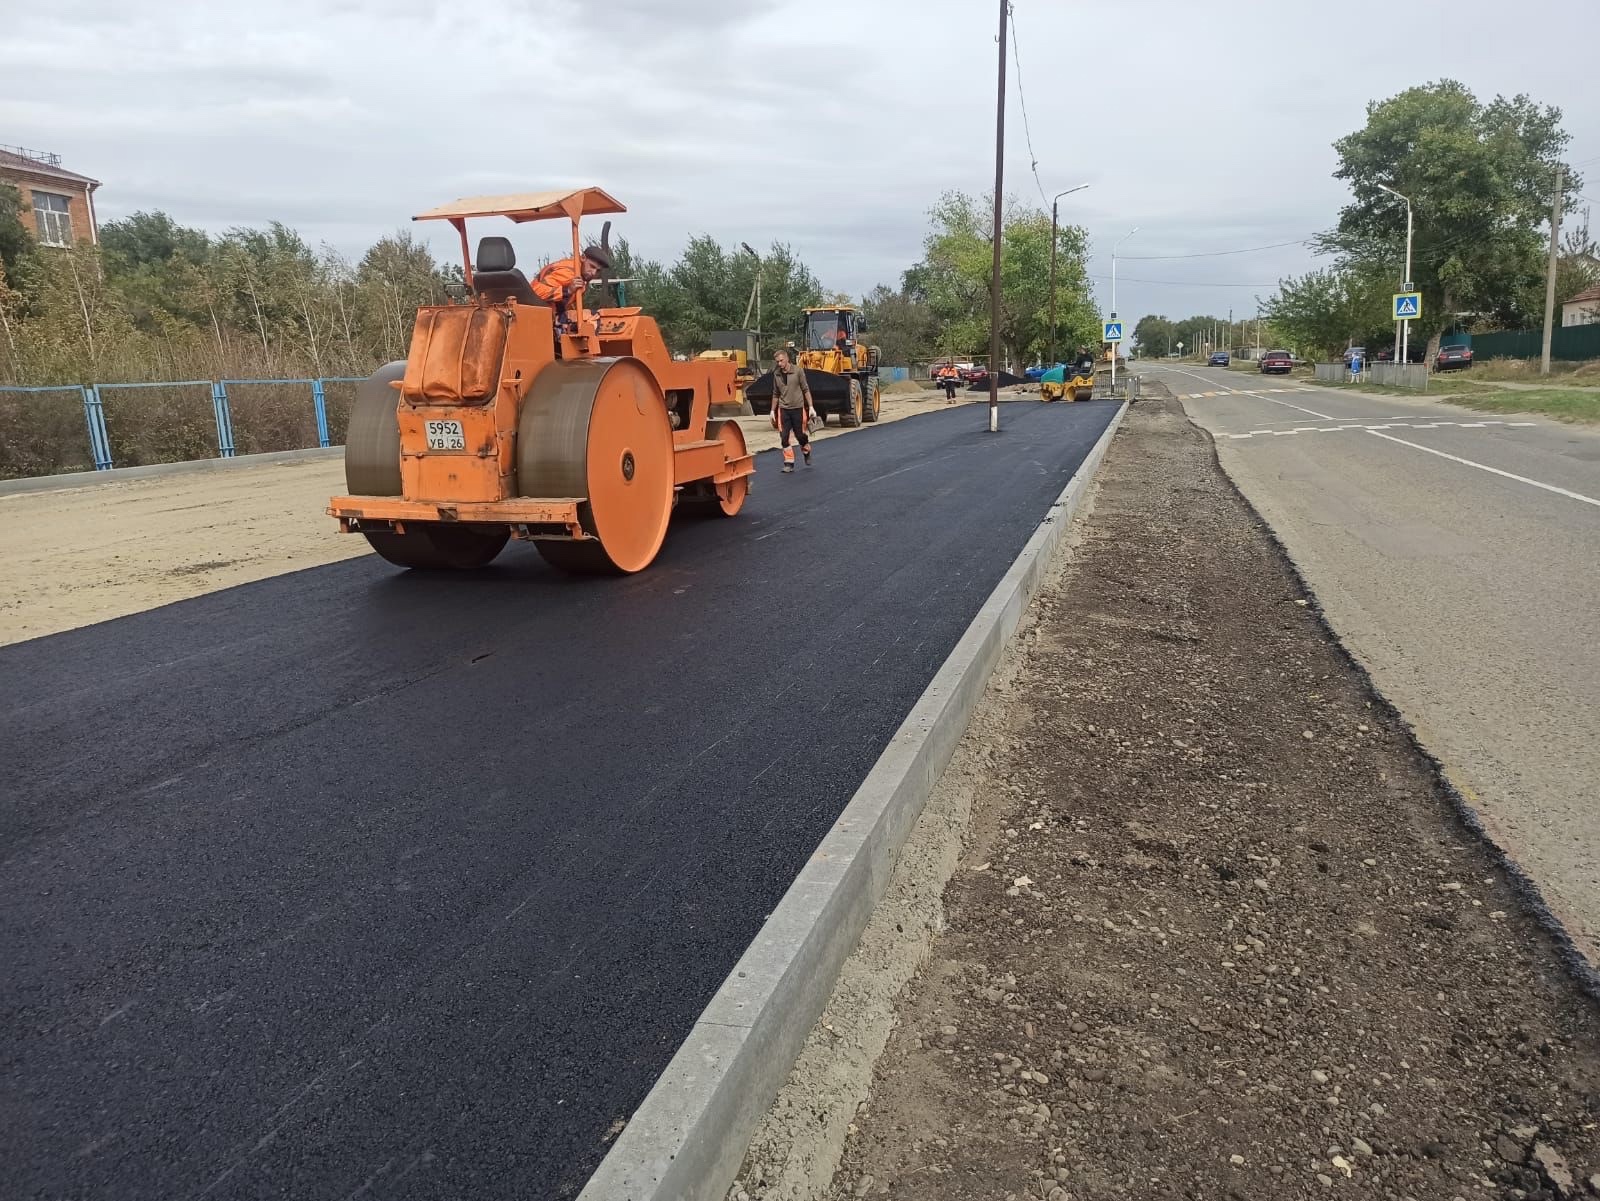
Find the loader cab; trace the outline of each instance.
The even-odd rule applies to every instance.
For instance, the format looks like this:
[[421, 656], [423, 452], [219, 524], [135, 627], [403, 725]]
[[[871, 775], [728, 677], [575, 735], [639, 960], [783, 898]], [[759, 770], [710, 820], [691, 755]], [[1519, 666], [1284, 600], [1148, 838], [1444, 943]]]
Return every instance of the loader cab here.
[[847, 354], [852, 353], [856, 338], [856, 314], [851, 310], [820, 309], [806, 312], [804, 349], [811, 351], [828, 351], [839, 350]]

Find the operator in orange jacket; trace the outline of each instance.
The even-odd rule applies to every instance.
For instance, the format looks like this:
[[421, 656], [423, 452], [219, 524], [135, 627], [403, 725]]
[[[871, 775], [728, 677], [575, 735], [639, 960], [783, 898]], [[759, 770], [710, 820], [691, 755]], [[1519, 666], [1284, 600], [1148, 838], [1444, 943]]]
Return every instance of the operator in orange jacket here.
[[[576, 286], [578, 275], [569, 257], [550, 262], [529, 284], [535, 294], [555, 308], [565, 308]], [[582, 278], [586, 284], [595, 279], [603, 269], [609, 269], [612, 264], [599, 246], [591, 246], [584, 250], [581, 258]]]

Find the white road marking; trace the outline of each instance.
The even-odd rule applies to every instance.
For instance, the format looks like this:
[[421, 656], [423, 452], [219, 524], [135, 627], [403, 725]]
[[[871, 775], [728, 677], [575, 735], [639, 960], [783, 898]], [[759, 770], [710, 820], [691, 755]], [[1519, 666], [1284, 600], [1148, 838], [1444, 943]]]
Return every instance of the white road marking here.
[[1533, 422], [1515, 423], [1459, 423], [1448, 421], [1440, 421], [1428, 423], [1410, 423], [1402, 421], [1392, 421], [1387, 423], [1369, 424], [1354, 422], [1328, 427], [1323, 427], [1300, 424], [1288, 430], [1267, 428], [1255, 429], [1245, 432], [1216, 432], [1215, 436], [1237, 440], [1269, 435], [1276, 436], [1304, 432], [1340, 432], [1357, 431], [1374, 432], [1399, 428], [1430, 429], [1455, 426], [1462, 428], [1482, 428], [1501, 424], [1507, 428], [1536, 426]]
[[1584, 503], [1600, 507], [1600, 500], [1585, 495], [1486, 465], [1419, 444], [1376, 431], [1368, 430], [1374, 436], [1455, 462], [1538, 488]]
[[[1240, 389], [1230, 389], [1221, 394], [1228, 395], [1247, 395], [1296, 410], [1324, 420], [1339, 420], [1332, 415], [1311, 410], [1271, 396], [1265, 395], [1260, 391], [1252, 391]], [[1164, 370], [1172, 371], [1198, 380], [1203, 384], [1215, 382], [1195, 373], [1176, 368], [1168, 367]], [[1210, 396], [1215, 393], [1204, 393], [1203, 395]]]

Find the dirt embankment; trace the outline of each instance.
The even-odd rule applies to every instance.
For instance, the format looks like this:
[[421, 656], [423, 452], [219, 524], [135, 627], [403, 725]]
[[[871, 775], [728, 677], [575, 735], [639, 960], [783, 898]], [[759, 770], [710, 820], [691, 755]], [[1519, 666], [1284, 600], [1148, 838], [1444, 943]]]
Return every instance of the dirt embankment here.
[[[944, 896], [949, 919], [923, 971], [900, 1000], [899, 1021], [852, 1127], [830, 1196], [1065, 1201], [1113, 1198], [1278, 1199], [1346, 1195], [1392, 1198], [1554, 1198], [1600, 1191], [1600, 1026], [1595, 1005], [1562, 968], [1556, 949], [1491, 853], [1464, 826], [1405, 729], [1334, 643], [1270, 536], [1221, 475], [1206, 438], [1168, 401], [1138, 404], [1111, 450], [1079, 560], [1045, 597], [960, 865]], [[762, 1183], [746, 1175], [741, 1189], [759, 1198]]]

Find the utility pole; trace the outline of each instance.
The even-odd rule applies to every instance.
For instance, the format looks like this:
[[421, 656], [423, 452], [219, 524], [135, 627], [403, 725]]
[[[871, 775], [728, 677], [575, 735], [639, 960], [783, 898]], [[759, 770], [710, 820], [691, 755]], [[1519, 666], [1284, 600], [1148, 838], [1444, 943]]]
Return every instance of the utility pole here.
[[1010, 0], [999, 0], [999, 57], [996, 122], [995, 177], [993, 207], [991, 302], [991, 330], [989, 364], [989, 432], [999, 432], [998, 381], [1000, 346], [1003, 174], [1006, 77], [1007, 20]]
[[[1136, 234], [1140, 227], [1135, 227], [1114, 244], [1111, 259], [1111, 308], [1110, 319], [1114, 321], [1118, 320], [1118, 314], [1116, 296], [1117, 266], [1117, 254], [1121, 244]], [[1114, 392], [1116, 384], [1117, 350], [1120, 343], [1111, 343], [1111, 386]]]
[[1555, 171], [1555, 183], [1552, 202], [1550, 242], [1547, 271], [1545, 307], [1541, 360], [1541, 375], [1549, 375], [1551, 367], [1551, 357], [1556, 288], [1561, 210], [1564, 175], [1563, 167], [1558, 165]]
[[[1401, 200], [1406, 204], [1407, 222], [1406, 251], [1406, 260], [1401, 287], [1402, 292], [1413, 291], [1412, 274], [1413, 211], [1410, 198], [1400, 193], [1394, 188], [1379, 182], [1377, 187]], [[1397, 364], [1408, 363], [1409, 345], [1409, 319], [1403, 319], [1396, 328], [1394, 358]]]
[[1090, 186], [1085, 183], [1059, 193], [1052, 202], [1051, 250], [1050, 263], [1050, 359], [1049, 366], [1054, 366], [1057, 361], [1056, 280], [1058, 206], [1059, 198]]

